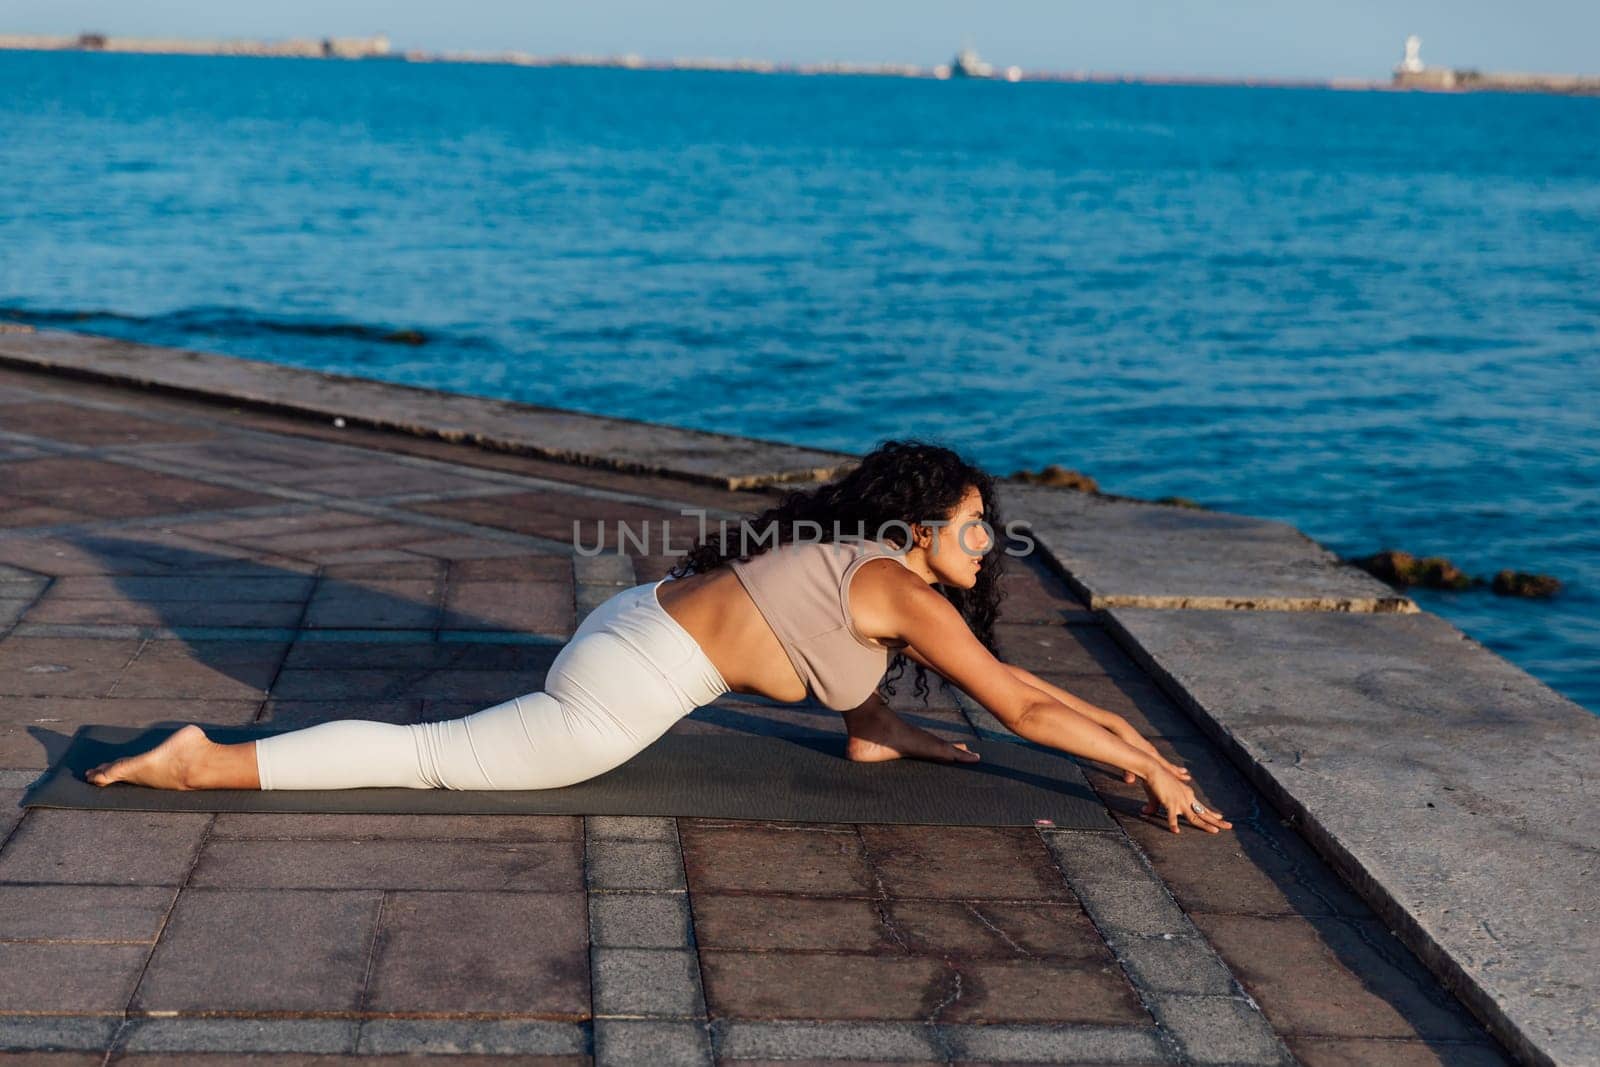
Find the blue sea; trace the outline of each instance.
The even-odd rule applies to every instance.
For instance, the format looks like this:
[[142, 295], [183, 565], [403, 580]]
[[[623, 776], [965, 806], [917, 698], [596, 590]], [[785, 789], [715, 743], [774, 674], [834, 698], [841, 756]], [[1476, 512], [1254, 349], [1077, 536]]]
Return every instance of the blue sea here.
[[1551, 601], [1418, 591], [1415, 599], [1576, 701], [1600, 709], [1600, 98], [1205, 87], [976, 82], [354, 62], [0, 52], [0, 317], [444, 389], [854, 451], [893, 435], [937, 436], [999, 474], [1056, 463], [1091, 474], [1109, 493], [1190, 497], [1210, 507], [1288, 521], [1344, 556], [1391, 547], [1447, 556], [1473, 575], [1509, 568], [1555, 574], [1567, 587]]

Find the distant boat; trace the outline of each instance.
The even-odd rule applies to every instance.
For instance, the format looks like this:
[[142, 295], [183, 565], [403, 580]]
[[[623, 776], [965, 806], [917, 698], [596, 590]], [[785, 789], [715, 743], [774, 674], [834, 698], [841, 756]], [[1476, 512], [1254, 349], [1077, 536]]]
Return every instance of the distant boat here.
[[975, 50], [969, 47], [964, 47], [957, 54], [951, 64], [950, 73], [952, 77], [989, 78], [993, 76], [993, 66], [981, 60]]

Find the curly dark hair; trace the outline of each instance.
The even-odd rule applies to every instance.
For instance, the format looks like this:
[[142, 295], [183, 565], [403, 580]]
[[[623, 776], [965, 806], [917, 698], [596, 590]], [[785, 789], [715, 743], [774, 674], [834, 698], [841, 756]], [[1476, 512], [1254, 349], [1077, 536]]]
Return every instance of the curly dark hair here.
[[[808, 540], [879, 538], [904, 550], [901, 539], [910, 525], [950, 514], [973, 486], [980, 492], [984, 507], [982, 518], [995, 533], [973, 589], [934, 586], [959, 612], [973, 633], [992, 652], [996, 652], [993, 629], [1003, 597], [1004, 523], [1000, 515], [993, 477], [952, 449], [927, 440], [893, 439], [881, 442], [845, 475], [811, 489], [787, 491], [776, 504], [743, 523], [753, 526], [759, 543], [748, 557], [739, 553], [749, 540], [740, 537], [741, 523], [708, 534], [706, 541], [691, 549], [670, 571], [674, 578], [710, 571], [734, 559], [744, 560], [796, 539], [796, 526], [804, 524]], [[908, 665], [916, 668], [915, 693], [926, 707], [929, 690], [926, 667], [896, 652], [882, 684], [889, 695]], [[941, 688], [951, 688], [949, 681], [940, 676]]]

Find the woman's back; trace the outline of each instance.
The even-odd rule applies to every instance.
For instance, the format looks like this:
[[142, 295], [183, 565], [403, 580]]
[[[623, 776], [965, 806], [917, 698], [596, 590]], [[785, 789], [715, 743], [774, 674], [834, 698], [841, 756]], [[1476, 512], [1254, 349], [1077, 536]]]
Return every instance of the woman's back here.
[[705, 574], [663, 583], [658, 590], [661, 606], [691, 633], [724, 675], [732, 689], [793, 703], [810, 695], [829, 708], [840, 710], [856, 707], [872, 694], [887, 667], [890, 649], [858, 631], [849, 606], [849, 584], [863, 564], [876, 558], [893, 558], [910, 569], [893, 546], [881, 541], [797, 542], [781, 545], [742, 561], [736, 559]]

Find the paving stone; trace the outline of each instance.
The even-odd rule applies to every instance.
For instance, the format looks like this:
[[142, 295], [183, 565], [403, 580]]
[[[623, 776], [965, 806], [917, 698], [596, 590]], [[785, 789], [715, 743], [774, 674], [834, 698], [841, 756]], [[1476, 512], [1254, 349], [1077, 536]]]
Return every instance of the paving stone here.
[[21, 885], [0, 883], [0, 940], [58, 940], [154, 942], [176, 894], [174, 889], [165, 887], [78, 885]]
[[289, 504], [277, 514], [184, 523], [177, 528], [190, 537], [244, 545], [281, 535], [297, 535], [319, 531], [332, 531], [370, 525], [370, 516], [349, 512], [328, 510], [313, 504]]
[[1318, 917], [1258, 917], [1195, 913], [1195, 922], [1229, 963], [1244, 986], [1279, 1033], [1320, 1036], [1422, 1038], [1480, 1042], [1484, 1035], [1464, 1008], [1438, 986], [1417, 960], [1376, 921]]
[[52, 580], [43, 576], [31, 575], [19, 569], [0, 566], [0, 596], [9, 599], [29, 599], [41, 593], [51, 584]]
[[511, 584], [505, 581], [453, 583], [448, 590], [441, 625], [449, 628], [475, 630], [508, 630], [553, 633], [572, 633], [576, 627], [573, 596], [564, 584], [546, 583]]
[[361, 499], [399, 494], [468, 491], [484, 487], [484, 482], [451, 472], [389, 462], [368, 460], [351, 463], [320, 465], [314, 467], [267, 471], [257, 475], [261, 480], [275, 485], [299, 487], [336, 497]]
[[10, 1051], [0, 1051], [0, 1064], [25, 1064], [29, 1067], [101, 1067], [106, 1058], [104, 1052], [58, 1051], [32, 1052]]
[[334, 443], [288, 437], [248, 436], [232, 433], [202, 446], [186, 445], [166, 446], [142, 450], [143, 454], [155, 456], [187, 466], [233, 473], [264, 471], [280, 468], [295, 469], [312, 463], [325, 462], [329, 456], [361, 452]]
[[1111, 963], [1113, 959], [1089, 917], [1076, 902], [1050, 903], [1017, 903], [994, 901], [949, 902], [922, 900], [890, 900], [883, 905], [896, 934], [910, 952], [970, 959], [983, 958], [1049, 958]]
[[176, 885], [184, 882], [212, 816], [208, 813], [48, 809], [32, 809], [0, 851], [0, 882], [72, 884], [93, 883], [116, 885]]
[[406, 578], [442, 581], [446, 574], [446, 564], [438, 559], [403, 554], [399, 560], [371, 562], [335, 563], [322, 566], [321, 571], [322, 579], [355, 580], [371, 578], [384, 579]]
[[999, 1063], [1076, 1064], [1146, 1064], [1170, 1062], [1155, 1028], [1082, 1026], [1024, 1026], [992, 1025], [947, 1025], [940, 1027], [941, 1038], [950, 1048], [955, 1061], [989, 1064]]
[[924, 1019], [953, 994], [955, 974], [939, 959], [921, 957], [854, 956], [807, 953], [756, 953], [702, 949], [700, 955], [708, 1007], [713, 1017], [769, 1019]]
[[121, 467], [123, 481], [113, 484], [69, 484], [52, 490], [51, 500], [67, 508], [105, 519], [132, 518], [179, 514], [190, 511], [246, 508], [275, 503], [275, 497], [130, 467]]
[[357, 1009], [382, 895], [376, 891], [228, 891], [188, 888], [183, 891], [135, 995], [133, 1007], [140, 1011], [350, 1012]]
[[0, 628], [12, 626], [22, 619], [33, 603], [32, 598], [0, 598]]
[[634, 557], [613, 553], [594, 554], [581, 552], [568, 557], [574, 582], [580, 586], [606, 586], [629, 587], [646, 580], [637, 575], [637, 561]]
[[1108, 937], [1130, 936], [1141, 937], [1192, 937], [1196, 931], [1189, 919], [1176, 905], [1159, 882], [1153, 880], [1145, 883], [1093, 883], [1078, 887], [1079, 898], [1101, 931]]
[[997, 623], [994, 628], [1002, 660], [1021, 664], [1036, 673], [1098, 674], [1120, 679], [1142, 680], [1147, 676], [1107, 632], [1097, 627], [1042, 626], [1030, 624]]
[[1120, 834], [1063, 830], [1044, 830], [1039, 833], [1057, 865], [1074, 887], [1093, 885], [1144, 883], [1154, 881], [1153, 875], [1136, 848]]
[[717, 1019], [713, 1024], [713, 1044], [720, 1061], [767, 1058], [789, 1061], [803, 1058], [906, 1061], [914, 1060], [943, 1062], [946, 1058], [932, 1027], [914, 1023], [832, 1022], [791, 1022]]
[[8, 462], [0, 467], [0, 492], [29, 492], [41, 490], [52, 491], [64, 488], [97, 485], [112, 485], [130, 478], [134, 472], [126, 466], [99, 459], [74, 456], [51, 456], [42, 458]]
[[11, 697], [42, 696], [95, 697], [107, 694], [140, 649], [141, 642], [134, 640], [103, 640], [20, 637], [13, 635], [0, 642], [0, 696]]
[[886, 923], [875, 901], [863, 898], [776, 896], [746, 894], [732, 895], [697, 890], [690, 895], [694, 918], [694, 933], [701, 947], [711, 949], [843, 951], [901, 954], [908, 950], [894, 937], [899, 931]]
[[587, 816], [585, 820], [586, 832], [591, 839], [650, 841], [664, 841], [676, 844], [678, 840], [677, 822], [673, 818], [626, 816]]
[[874, 882], [860, 837], [854, 831], [799, 827], [778, 830], [769, 826], [710, 826], [698, 820], [684, 819], [679, 822], [684, 864], [693, 891], [743, 890], [753, 892], [790, 892], [811, 895], [874, 895]]
[[587, 883], [590, 889], [681, 890], [685, 888], [683, 864], [678, 849], [674, 844], [664, 842], [593, 839], [588, 842], [586, 859]]
[[488, 497], [477, 497], [413, 504], [410, 510], [534, 536], [591, 552], [598, 546], [605, 549], [590, 558], [618, 555], [619, 546], [636, 551], [641, 543], [648, 548], [659, 547], [663, 521], [669, 532], [681, 526], [680, 542], [685, 542], [697, 523], [674, 510], [647, 507], [571, 493], [543, 490]]
[[272, 689], [274, 698], [290, 700], [332, 700], [346, 697], [382, 700], [416, 698], [476, 702], [484, 709], [516, 696], [542, 690], [546, 671], [490, 670], [409, 670], [397, 667], [391, 670], [314, 670], [286, 669], [279, 673]]
[[249, 575], [304, 572], [310, 566], [304, 562], [288, 560], [269, 553], [255, 553], [178, 533], [137, 528], [121, 528], [112, 533], [74, 533], [71, 538], [54, 537], [0, 540], [0, 562], [46, 576], [158, 575], [212, 573], [243, 573]]
[[57, 525], [79, 522], [88, 518], [84, 513], [67, 509], [36, 503], [28, 497], [18, 495], [1, 497], [5, 504], [0, 509], [0, 528], [16, 529]]
[[590, 977], [587, 964], [586, 905], [583, 893], [531, 893], [392, 892], [386, 895], [364, 1008], [369, 1011], [392, 1012], [583, 1015], [588, 1013]]
[[1048, 566], [1036, 557], [1032, 560], [1007, 556], [1000, 582], [1004, 595], [1001, 606], [1001, 620], [1007, 623], [1056, 624], [1095, 624], [1094, 617], [1082, 600], [1077, 597], [1060, 577], [1049, 570]]
[[384, 840], [339, 841], [335, 840], [272, 841], [216, 839], [209, 841], [190, 879], [190, 885], [229, 888], [516, 890], [529, 893], [570, 892], [583, 889], [581, 847], [577, 841], [469, 842]]
[[1037, 834], [1029, 828], [865, 825], [860, 829], [873, 865], [887, 894], [898, 897], [914, 896], [947, 899], [1071, 899], [1071, 893], [1062, 882]]
[[1296, 1058], [1305, 1067], [1346, 1067], [1350, 1064], [1360, 1064], [1364, 1067], [1509, 1067], [1513, 1063], [1496, 1046], [1431, 1041], [1388, 1039], [1357, 1040], [1291, 1037], [1285, 1041]]
[[1188, 1061], [1198, 1064], [1259, 1065], [1289, 1065], [1293, 1060], [1261, 1015], [1243, 999], [1228, 997], [1204, 997], [1179, 994], [1153, 994], [1150, 999], [1155, 1018], [1181, 1046]]
[[263, 574], [214, 576], [189, 574], [179, 575], [70, 576], [57, 579], [50, 585], [49, 598], [60, 600], [107, 600], [124, 599], [141, 602], [178, 602], [189, 601], [251, 603], [278, 602], [303, 603], [312, 591], [315, 581], [312, 576], [297, 574], [269, 574], [263, 569]]
[[427, 840], [460, 842], [477, 841], [576, 841], [582, 833], [581, 818], [574, 816], [391, 814], [263, 813], [219, 813], [208, 838], [212, 841], [241, 838], [315, 840]]
[[0, 789], [0, 844], [3, 844], [13, 828], [20, 822], [27, 810], [18, 806], [26, 789], [8, 788]]
[[657, 1020], [597, 1019], [594, 1025], [596, 1066], [650, 1063], [654, 1067], [712, 1067], [710, 1038], [706, 1027], [698, 1022]]
[[[774, 1059], [760, 1058], [735, 1060], [725, 1059], [720, 1063], [742, 1067], [839, 1067], [840, 1060], [813, 1058], [789, 1059]], [[909, 1060], [888, 1060], [852, 1058], [846, 1061], [851, 1067], [940, 1067], [948, 1061], [923, 1059]]]
[[60, 599], [48, 596], [29, 609], [27, 619], [30, 624], [127, 625], [166, 627], [199, 626], [276, 628], [297, 626], [302, 612], [301, 605], [294, 603], [259, 603], [176, 601], [141, 603], [117, 600]]
[[680, 893], [650, 893], [596, 892], [589, 895], [589, 916], [592, 945], [603, 947], [676, 948], [692, 945], [693, 939], [687, 895]]
[[345, 670], [391, 668], [545, 672], [559, 652], [559, 646], [543, 643], [511, 643], [475, 640], [449, 642], [312, 640], [307, 633], [291, 647], [284, 664], [286, 670]]
[[[362, 522], [333, 529], [236, 539], [241, 543], [272, 552], [309, 559], [336, 559], [341, 553], [356, 549], [381, 548], [395, 548], [410, 543], [438, 539], [440, 532], [436, 526], [377, 520], [363, 515]], [[352, 561], [346, 556], [342, 561]]]
[[368, 563], [401, 562], [415, 558], [415, 554], [411, 550], [414, 542], [406, 541], [404, 547], [376, 548], [344, 548], [319, 551], [312, 549], [297, 550], [298, 554], [325, 566], [352, 563]]
[[119, 1053], [116, 1062], [123, 1064], [147, 1058], [138, 1053], [216, 1053], [249, 1054], [249, 1062], [257, 1062], [273, 1053], [354, 1053], [359, 1024], [356, 1020], [328, 1019], [216, 1018], [193, 1017], [162, 1018], [133, 1016], [117, 1041]]
[[1115, 937], [1114, 947], [1124, 967], [1138, 987], [1156, 992], [1222, 996], [1238, 995], [1229, 969], [1202, 938], [1165, 938]]
[[[17, 769], [24, 768], [41, 771], [57, 760], [66, 749], [70, 741], [69, 735], [38, 726], [0, 722], [0, 766]], [[0, 824], [5, 820], [0, 814]], [[0, 706], [4, 706], [5, 701], [0, 701]]]
[[114, 692], [117, 697], [151, 697], [223, 699], [244, 699], [265, 696], [288, 648], [286, 642], [264, 641], [165, 640], [148, 642], [118, 680]]
[[[102, 1017], [63, 1015], [34, 1015], [10, 1016], [0, 1015], [0, 1048], [23, 1050], [48, 1049], [69, 1049], [102, 1050], [108, 1048], [122, 1020], [120, 1016]], [[104, 1058], [97, 1056], [95, 1063]]]
[[7, 432], [46, 437], [54, 440], [89, 446], [115, 445], [141, 443], [210, 441], [218, 436], [213, 430], [136, 416], [122, 411], [110, 411], [51, 400], [38, 400], [9, 404], [4, 414]]
[[68, 731], [87, 724], [138, 726], [192, 722], [226, 725], [246, 724], [254, 719], [261, 705], [260, 699], [228, 700], [104, 697], [92, 698], [31, 697], [7, 697], [0, 701], [0, 721], [42, 726]]
[[705, 1016], [704, 999], [701, 992], [699, 961], [691, 949], [605, 948], [596, 946], [591, 953], [593, 1010], [596, 1016], [626, 1015], [635, 1016], [690, 1017]]
[[61, 943], [0, 942], [0, 1013], [52, 1014], [120, 1012], [128, 1002], [149, 951], [149, 945]]
[[[186, 1052], [181, 1059], [184, 1067], [210, 1065], [214, 1067], [231, 1067], [237, 1063], [282, 1067], [339, 1067], [353, 1062], [347, 1053], [206, 1053]], [[399, 1053], [390, 1055], [360, 1054], [358, 1062], [364, 1067], [417, 1067], [435, 1062], [438, 1058], [424, 1053]], [[590, 1057], [583, 1055], [548, 1056], [536, 1055], [520, 1055], [515, 1062], [533, 1067], [590, 1067]], [[119, 1055], [114, 1062], [120, 1067], [169, 1067], [174, 1059], [167, 1053], [128, 1053]], [[448, 1067], [502, 1067], [507, 1059], [498, 1055], [449, 1053]], [[457, 1027], [458, 1023], [442, 1022], [439, 1027]]]
[[537, 1056], [577, 1056], [587, 1053], [589, 1042], [583, 1028], [571, 1022], [502, 1019], [458, 1020], [397, 1019], [368, 1019], [362, 1023], [357, 1049], [359, 1056], [409, 1053], [452, 1056], [446, 1066], [459, 1062], [455, 1056], [474, 1053], [517, 1057], [519, 1062], [542, 1064], [547, 1061], [530, 1059]]
[[824, 708], [803, 706], [787, 707], [721, 700], [711, 705], [695, 709], [690, 715], [678, 720], [668, 732], [680, 734], [721, 734], [732, 733], [780, 737], [800, 737], [814, 739], [833, 738], [842, 756], [847, 735], [842, 717]]
[[353, 720], [375, 721], [401, 725], [410, 725], [422, 722], [423, 700], [415, 698], [379, 701], [315, 700], [266, 700], [255, 722], [281, 729], [299, 729], [332, 721]]
[[433, 557], [443, 561], [487, 561], [510, 557], [521, 557], [527, 553], [530, 546], [520, 539], [512, 541], [497, 541], [474, 537], [454, 537], [431, 541], [407, 542], [405, 552]]
[[1142, 846], [1159, 876], [1185, 910], [1255, 914], [1372, 916], [1371, 909], [1341, 881], [1296, 833], [1280, 826], [1271, 809], [1259, 812], [1257, 830], [1239, 814], [1227, 813], [1235, 828], [1218, 835], [1185, 832], [1178, 835], [1151, 823], [1128, 818], [1123, 824], [1129, 835]]
[[1105, 1025], [1148, 1025], [1149, 1017], [1121, 968], [1107, 956], [1105, 962], [1068, 960], [976, 960], [959, 962], [960, 982], [935, 1017], [937, 1021], [973, 1023], [1008, 1022], [1057, 1022]]
[[[453, 560], [450, 566], [451, 582], [498, 582], [503, 581], [560, 583], [570, 589], [573, 578], [573, 557], [551, 554], [529, 554], [527, 548], [519, 548], [520, 555], [504, 558], [478, 558]], [[610, 584], [631, 585], [631, 568], [626, 579], [618, 578], [624, 572], [613, 564], [608, 571], [602, 566], [586, 566], [584, 581], [593, 583], [604, 579]]]
[[307, 607], [303, 625], [307, 628], [396, 629], [430, 629], [439, 623], [438, 603], [444, 585], [436, 579], [337, 579], [322, 581]]

